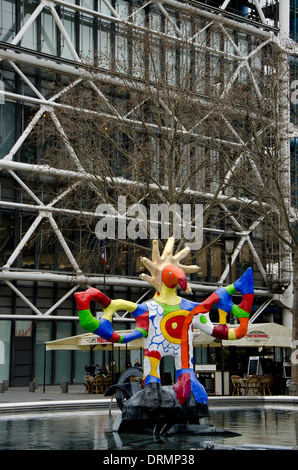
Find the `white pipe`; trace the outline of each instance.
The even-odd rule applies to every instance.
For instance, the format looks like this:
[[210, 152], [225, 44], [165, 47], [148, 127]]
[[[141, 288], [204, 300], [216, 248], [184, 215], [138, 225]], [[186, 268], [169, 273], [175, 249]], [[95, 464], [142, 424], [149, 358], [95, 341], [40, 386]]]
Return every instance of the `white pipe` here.
[[[273, 33], [262, 30], [261, 28], [246, 24], [242, 22], [222, 17], [221, 21], [226, 27], [239, 30], [248, 34], [264, 37], [268, 37]], [[180, 10], [184, 10], [192, 12], [198, 16], [202, 16], [208, 19], [216, 19], [219, 15], [212, 12], [207, 11], [189, 4], [180, 2], [175, 0], [163, 0], [163, 4], [171, 6]], [[269, 25], [265, 25], [268, 27], [271, 29]]]
[[[98, 112], [91, 110], [78, 108], [60, 103], [53, 102], [49, 102], [44, 99], [43, 100], [36, 98], [0, 90], [0, 96], [8, 97], [14, 99], [33, 103], [45, 106], [48, 105], [48, 111], [52, 113], [50, 107], [56, 107], [73, 111], [83, 112], [87, 114], [93, 114], [98, 116], [105, 117], [110, 120], [118, 120], [120, 119], [119, 115], [110, 115], [106, 113]], [[53, 120], [58, 130], [62, 136], [65, 144], [81, 170], [83, 170], [73, 149], [70, 145], [63, 129], [56, 116], [52, 114]], [[223, 139], [214, 138], [206, 136], [198, 135], [182, 129], [177, 129], [176, 134], [187, 135], [199, 139], [207, 141], [215, 140], [218, 144], [230, 144], [230, 142]], [[142, 126], [144, 125], [141, 121], [125, 118], [121, 118], [122, 121], [133, 125]], [[160, 128], [157, 124], [147, 123], [146, 126], [151, 129], [156, 130], [160, 130]], [[172, 132], [172, 129], [164, 126], [160, 127], [166, 132]], [[233, 142], [233, 146], [240, 147], [240, 143]]]
[[31, 89], [39, 98], [43, 99], [43, 97], [41, 93], [39, 91], [27, 77], [16, 65], [14, 62], [10, 61], [9, 63], [15, 70], [18, 74]]
[[[30, 55], [22, 54], [7, 50], [0, 49], [0, 59], [5, 60], [11, 60], [17, 63], [34, 67], [44, 70], [48, 70], [60, 73], [64, 73], [71, 76], [75, 76], [90, 79], [94, 78], [91, 73], [86, 71], [83, 66], [79, 67], [79, 63], [77, 67], [68, 65], [60, 64], [51, 60], [39, 59]], [[9, 47], [9, 44], [6, 46]]]
[[[27, 315], [1, 314], [0, 317], [0, 322], [3, 320], [41, 320], [39, 321], [47, 320], [54, 321], [58, 320], [63, 321], [79, 321], [79, 316], [57, 316], [59, 315], [51, 316], [47, 316], [43, 314], [39, 315]], [[124, 322], [122, 321], [129, 322], [135, 322], [135, 318], [128, 318], [114, 317], [112, 322]]]
[[[196, 6], [174, 0], [164, 0], [160, 3], [173, 7], [180, 11], [180, 10], [189, 12], [196, 15], [197, 17], [201, 16], [211, 20], [218, 18], [220, 13], [218, 14], [213, 13]], [[76, 10], [89, 15], [96, 16], [109, 20], [118, 21], [133, 27], [140, 28], [133, 23], [130, 23], [125, 20], [121, 20], [120, 18], [116, 18], [110, 17], [101, 13], [67, 2], [63, 0], [47, 0], [70, 9]], [[253, 34], [257, 36], [267, 37], [272, 34], [257, 27], [233, 20], [232, 19], [222, 18], [222, 22], [229, 28], [234, 28], [240, 30], [249, 34]], [[270, 29], [272, 29], [269, 25], [265, 25]], [[155, 0], [155, 3], [159, 3], [157, 0]]]
[[151, 0], [149, 0], [149, 1], [140, 6], [139, 8], [135, 10], [130, 14], [128, 15], [130, 16], [126, 17], [125, 21], [126, 21], [130, 18], [132, 18], [136, 15], [142, 10], [144, 9], [149, 5], [153, 3]]
[[[231, 259], [231, 265], [232, 267], [243, 245], [246, 240], [246, 236], [243, 236], [238, 243], [238, 244], [233, 253]], [[225, 280], [229, 272], [230, 268], [229, 264], [228, 263], [220, 279], [219, 283], [222, 284]]]
[[28, 20], [26, 22], [21, 28], [20, 30], [14, 38], [10, 44], [17, 45], [26, 32], [33, 23], [38, 16], [41, 12], [43, 10], [44, 6], [43, 2], [41, 2], [30, 16]]
[[45, 110], [41, 107], [33, 118], [28, 125], [11, 149], [9, 153], [3, 158], [6, 159], [11, 160], [33, 129], [34, 127], [41, 117], [44, 111]]
[[[0, 200], [0, 206], [11, 208], [15, 208], [26, 209], [30, 211], [39, 211], [44, 212], [44, 216], [50, 213], [62, 213], [76, 215], [82, 215], [94, 217], [112, 217], [112, 214], [108, 214], [93, 212], [83, 211], [71, 209], [63, 208], [64, 209], [48, 206], [40, 205], [36, 205], [21, 203]], [[229, 203], [236, 204], [240, 206], [243, 204], [253, 206], [259, 206], [258, 202], [254, 201], [250, 201], [243, 198], [239, 198], [239, 199], [223, 195], [218, 195], [217, 197], [218, 201], [223, 202], [228, 201]], [[185, 195], [193, 195], [199, 197], [203, 197], [207, 200], [212, 200], [214, 197], [214, 195], [197, 191], [189, 190], [184, 192]], [[129, 180], [119, 181], [115, 177], [115, 183], [117, 180], [117, 184], [121, 184], [125, 185], [132, 186], [134, 182], [129, 183]], [[151, 190], [158, 190], [158, 188], [152, 185]], [[217, 231], [222, 234], [223, 230], [218, 230]], [[267, 203], [266, 207], [271, 208]], [[214, 228], [210, 231], [216, 231]]]
[[60, 18], [55, 9], [55, 8], [53, 4], [49, 3], [51, 11], [52, 14], [60, 31], [62, 34], [68, 46], [73, 57], [76, 61], [80, 62], [80, 59], [68, 35]]
[[266, 21], [266, 19], [263, 12], [259, 2], [259, 0], [253, 0], [254, 5], [255, 4], [257, 11], [259, 14], [261, 20], [263, 24], [267, 24]]
[[[108, 276], [93, 276], [80, 274], [78, 275], [59, 274], [52, 272], [33, 271], [29, 272], [21, 271], [4, 271], [0, 271], [0, 280], [32, 281], [65, 283], [74, 284], [78, 284], [81, 286], [94, 285], [101, 285], [99, 286], [107, 285], [128, 287], [147, 288], [149, 287], [147, 282], [135, 278], [131, 278]], [[207, 285], [190, 282], [189, 285], [193, 291], [206, 292], [212, 292], [222, 286], [218, 284]], [[255, 289], [255, 296], [263, 296], [272, 297], [273, 295], [269, 290], [261, 289]]]
[[23, 203], [19, 203], [6, 201], [0, 201], [0, 206], [11, 208], [18, 208], [30, 211], [38, 211], [43, 213], [43, 217], [49, 216], [50, 213], [58, 213], [74, 215], [84, 215], [90, 217], [103, 217], [103, 216], [107, 217], [107, 215], [103, 213], [96, 213], [84, 211], [66, 209], [58, 208], [50, 206], [36, 205], [32, 205]]
[[280, 35], [283, 36], [287, 38], [289, 37], [290, 29], [290, 1], [288, 0], [279, 0], [279, 17]]
[[69, 320], [79, 321], [79, 317], [73, 316], [46, 316], [42, 314], [40, 315], [23, 315], [5, 314], [1, 314], [0, 318], [0, 322], [3, 320], [31, 320], [41, 320], [39, 321], [48, 320], [54, 321], [58, 320], [62, 321]]
[[[47, 69], [66, 74], [74, 77], [78, 77], [83, 80], [84, 79], [91, 81], [95, 79], [107, 83], [122, 86], [125, 82], [125, 86], [142, 91], [144, 91], [144, 87], [141, 83], [137, 83], [132, 80], [127, 80], [123, 81], [121, 78], [101, 73], [92, 74], [85, 69], [81, 64], [75, 67], [59, 64], [47, 60], [37, 59], [34, 57], [21, 54], [6, 50], [0, 50], [0, 57], [2, 56], [6, 60], [46, 70]], [[27, 97], [26, 100], [38, 104], [47, 105], [56, 104], [52, 102], [59, 96], [57, 95], [47, 100], [38, 100], [31, 97]], [[252, 51], [246, 59], [248, 59], [262, 47], [263, 47], [272, 39], [270, 38]], [[7, 92], [8, 97], [20, 99], [24, 99], [24, 95], [19, 95]], [[194, 101], [208, 103], [203, 98], [199, 96]], [[75, 86], [76, 82], [63, 89], [63, 93], [70, 87]], [[232, 56], [237, 60], [241, 60], [243, 63], [244, 58], [237, 56]], [[226, 58], [229, 55], [222, 51]], [[212, 52], [212, 49], [208, 48], [208, 52]], [[152, 93], [156, 90], [152, 86]], [[214, 51], [215, 53], [219, 53], [221, 51]], [[5, 92], [0, 91], [1, 95]], [[295, 51], [293, 51], [293, 55], [295, 55]], [[296, 52], [298, 53], [298, 47]]]
[[48, 101], [49, 105], [52, 101], [55, 101], [65, 94], [66, 93], [76, 86], [83, 80], [82, 78], [78, 78], [73, 82], [69, 84], [69, 85], [65, 87], [56, 94], [49, 99]]
[[273, 298], [270, 298], [262, 304], [259, 308], [252, 316], [249, 320], [249, 322], [250, 324], [254, 322], [256, 319], [268, 305], [272, 302]]
[[74, 292], [79, 288], [79, 285], [75, 285], [73, 288], [62, 297], [44, 313], [44, 316], [48, 316], [65, 300]]
[[44, 207], [52, 207], [58, 202], [62, 200], [65, 196], [71, 192], [78, 186], [79, 186], [80, 182], [78, 181], [76, 182], [70, 186], [64, 191], [57, 196], [57, 197], [53, 199], [51, 203]]
[[[62, 1], [55, 1], [54, 3], [62, 5], [68, 8], [76, 10], [107, 19], [111, 21], [118, 21], [122, 23], [125, 23], [132, 27], [136, 27], [140, 31], [140, 26], [133, 23], [128, 23], [118, 18], [110, 17], [101, 14], [92, 10], [90, 10]], [[231, 21], [224, 19], [226, 25], [224, 26], [237, 27], [244, 32], [246, 31], [257, 36], [261, 36], [265, 38], [273, 38], [272, 33], [264, 32], [257, 28], [247, 27], [242, 23]], [[199, 16], [205, 16], [211, 19], [215, 19], [218, 15], [199, 9], [198, 9], [183, 3], [177, 2], [173, 0], [166, 0], [162, 3], [174, 6], [179, 9], [183, 8], [189, 10], [194, 11]], [[39, 63], [38, 67], [40, 68], [47, 69], [46, 68], [59, 71], [65, 70], [71, 68], [68, 66], [63, 66], [63, 65], [48, 61], [42, 61], [45, 63], [41, 67], [40, 60], [30, 56], [28, 60], [35, 61], [35, 63]], [[64, 33], [68, 37], [63, 25], [55, 10], [52, 5], [51, 9], [55, 18], [58, 22], [60, 27], [64, 29], [63, 35]], [[8, 51], [1, 51], [3, 61], [7, 56]], [[72, 52], [78, 61], [79, 59], [72, 45]], [[27, 27], [31, 25], [34, 19], [32, 14], [30, 21], [25, 24], [30, 23]], [[162, 35], [162, 33], [155, 31], [149, 31], [152, 33]], [[39, 14], [38, 8], [42, 9], [44, 7], [40, 5], [37, 9], [37, 14]], [[23, 27], [12, 43], [12, 45], [23, 29]], [[169, 38], [169, 35], [163, 35], [168, 38]], [[143, 31], [148, 31], [145, 27]], [[194, 45], [193, 41], [191, 40], [192, 45]], [[173, 37], [177, 42], [177, 38]], [[52, 2], [46, 2], [49, 4]]]
[[[23, 171], [38, 174], [44, 174], [52, 176], [62, 176], [69, 178], [88, 180], [92, 181], [94, 179], [94, 175], [88, 174], [85, 172], [78, 172], [53, 168], [47, 165], [36, 165], [19, 162], [15, 162], [3, 159], [2, 161], [0, 158], [0, 169], [12, 169], [18, 171]], [[242, 205], [259, 206], [258, 202], [250, 200], [247, 198], [243, 198], [230, 197], [222, 194], [218, 196], [218, 201], [223, 202], [228, 201], [237, 205]], [[6, 201], [1, 201], [1, 205], [4, 205], [8, 207], [18, 207], [27, 208], [31, 210], [39, 210], [44, 209], [47, 211], [55, 211], [59, 209], [43, 206], [26, 205], [19, 203], [17, 204]], [[113, 180], [108, 177], [104, 179], [108, 183], [127, 186], [135, 186], [142, 187], [143, 183], [126, 179], [121, 177], [113, 178]], [[203, 197], [208, 200], [212, 200], [214, 198], [214, 194], [190, 189], [186, 189], [184, 194], [192, 196]], [[152, 191], [160, 191], [161, 187], [151, 183], [149, 186]], [[70, 210], [69, 213], [77, 214], [79, 212]], [[264, 204], [264, 207], [271, 208], [270, 204]], [[92, 215], [94, 213], [89, 213], [83, 212], [84, 214]], [[96, 179], [100, 179], [100, 176], [96, 176]], [[162, 189], [167, 189], [167, 187], [162, 187]]]
[[70, 250], [68, 245], [59, 228], [56, 222], [53, 218], [52, 215], [48, 215], [48, 218], [51, 225], [63, 249], [68, 259], [72, 265], [74, 269], [78, 274], [82, 273], [75, 259]]
[[10, 282], [6, 280], [5, 282], [24, 302], [39, 316], [43, 315], [42, 314], [25, 296]]
[[8, 170], [11, 175], [24, 189], [36, 202], [38, 204], [42, 204], [41, 200], [38, 198], [24, 182], [16, 173], [11, 170]]
[[251, 252], [256, 262], [264, 280], [266, 283], [266, 276], [267, 278], [266, 272], [259, 258], [257, 251], [256, 251], [254, 246], [249, 237], [247, 237], [247, 242], [249, 246]]
[[[290, 75], [289, 58], [288, 54], [283, 54], [282, 57], [283, 61], [282, 66], [282, 77], [280, 85], [281, 113], [281, 124], [282, 132], [280, 146], [280, 153], [282, 157], [282, 162], [280, 170], [281, 174], [281, 186], [284, 192], [283, 201], [281, 201], [281, 211], [285, 210], [290, 216], [291, 208], [291, 182], [290, 178], [291, 172], [290, 165], [291, 161], [290, 152], [290, 139], [288, 126], [290, 122], [290, 105], [288, 97], [290, 93]], [[280, 38], [283, 45], [288, 43], [290, 31], [290, 0], [280, 0], [279, 7]], [[292, 256], [291, 251], [288, 246], [284, 242], [283, 246], [284, 250], [282, 262], [283, 261], [282, 269], [285, 274], [290, 277], [292, 272]], [[283, 228], [280, 233], [285, 239], [289, 239], [289, 235], [287, 230]]]
[[180, 37], [183, 37], [183, 35], [181, 31], [178, 27], [177, 25], [170, 16], [166, 10], [160, 2], [156, 2], [156, 3], [161, 11], [173, 27], [177, 33]]
[[33, 233], [36, 229], [43, 218], [44, 214], [40, 213], [29, 228], [28, 230], [12, 253], [5, 265], [4, 264], [3, 269], [6, 269], [11, 268], [10, 267], [17, 257], [22, 249], [25, 245]]
[[106, 5], [116, 18], [120, 19], [120, 17], [118, 13], [117, 12], [107, 0], [103, 0]]
[[230, 0], [225, 0], [223, 4], [219, 7], [220, 9], [225, 10], [228, 5], [230, 2]]
[[[77, 169], [81, 171], [84, 171], [82, 165], [81, 167], [80, 161], [75, 152], [69, 141], [65, 132], [60, 122], [56, 116], [54, 111], [52, 110], [54, 109], [50, 109], [49, 111], [55, 126], [62, 138], [62, 140], [65, 146], [69, 152], [76, 165]], [[52, 101], [51, 105], [55, 104], [56, 105], [58, 104], [53, 102]]]
[[97, 17], [103, 19], [107, 21], [112, 21], [123, 22], [123, 20], [119, 18], [119, 15], [115, 17], [107, 15], [98, 11], [97, 11], [80, 6], [81, 5], [74, 4], [60, 0], [48, 0], [48, 4], [52, 2], [58, 5], [64, 6], [66, 8], [84, 13], [88, 15]]

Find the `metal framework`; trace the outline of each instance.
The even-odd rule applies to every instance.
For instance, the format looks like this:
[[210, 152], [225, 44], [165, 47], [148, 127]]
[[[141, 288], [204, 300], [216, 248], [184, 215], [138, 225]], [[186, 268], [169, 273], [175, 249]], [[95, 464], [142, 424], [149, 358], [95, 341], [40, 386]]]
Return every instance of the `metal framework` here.
[[[92, 86], [105, 101], [112, 115], [118, 112], [103, 91], [92, 82], [93, 76], [88, 72], [81, 59], [61, 17], [57, 12], [57, 5], [70, 11], [107, 21], [114, 24], [125, 25], [142, 33], [142, 27], [134, 21], [137, 14], [152, 3], [158, 8], [160, 13], [172, 27], [173, 35], [167, 33], [166, 37], [175, 41], [189, 41], [194, 48], [200, 41], [200, 35], [220, 18], [220, 27], [233, 52], [225, 53], [238, 64], [232, 76], [222, 89], [222, 97], [227, 94], [244, 68], [250, 77], [256, 94], [260, 99], [262, 95], [249, 63], [252, 57], [269, 44], [275, 44], [287, 57], [298, 53], [296, 44], [289, 39], [289, 7], [288, 0], [281, 0], [280, 5], [280, 31], [269, 25], [263, 13], [259, 0], [252, 0], [259, 17], [259, 22], [243, 21], [225, 12], [230, 0], [224, 0], [220, 8], [216, 9], [200, 3], [183, 3], [173, 0], [146, 0], [126, 16], [115, 9], [109, 0], [103, 0], [110, 14], [100, 12], [61, 0], [41, 0], [27, 20], [22, 26], [12, 41], [0, 49], [0, 60], [8, 62], [19, 78], [31, 91], [31, 95], [0, 90], [0, 98], [28, 103], [36, 107], [36, 113], [4, 158], [0, 162], [0, 171], [7, 171], [15, 181], [31, 198], [31, 203], [0, 201], [0, 207], [25, 209], [36, 215], [35, 219], [6, 261], [0, 272], [0, 280], [6, 283], [40, 319], [50, 318], [53, 311], [67, 299], [82, 284], [103, 283], [103, 277], [86, 275], [82, 271], [53, 215], [61, 212], [75, 217], [78, 212], [67, 208], [56, 207], [57, 203], [61, 203], [66, 195], [72, 192], [81, 181], [90, 179], [90, 175], [85, 172], [54, 111], [67, 106], [59, 103], [59, 98], [84, 80], [91, 81]], [[57, 170], [49, 165], [27, 164], [15, 161], [15, 156], [42, 117], [44, 112], [48, 112], [76, 167], [75, 172]], [[74, 275], [13, 269], [12, 265], [27, 242], [39, 226], [43, 218], [48, 220], [74, 271]], [[72, 56], [70, 61], [20, 47], [19, 43], [44, 11], [51, 15]], [[69, 285], [69, 291], [44, 313], [30, 301], [12, 281], [16, 280], [29, 280], [49, 282], [61, 282]], [[54, 175], [58, 173], [66, 178], [72, 176], [72, 183], [49, 203], [44, 204], [27, 183], [26, 176], [33, 173], [41, 175]], [[48, 98], [35, 86], [28, 72], [30, 68], [63, 74], [72, 77], [72, 83], [58, 93]], [[232, 256], [232, 265], [235, 261], [245, 243], [266, 282], [267, 272], [259, 257], [251, 235], [261, 221], [257, 219], [247, 231], [234, 218], [232, 223], [237, 225], [239, 240]], [[174, 22], [171, 14], [173, 10], [193, 14], [207, 21], [206, 26], [194, 36], [187, 38], [186, 33], [178, 23]], [[231, 29], [256, 37], [258, 41], [256, 47], [246, 54], [239, 49], [230, 33]], [[106, 277], [104, 283], [114, 285], [144, 286], [141, 281], [124, 278]], [[121, 84], [121, 79], [108, 70], [103, 73], [98, 72], [101, 80], [111, 84]], [[227, 116], [223, 116], [227, 128], [242, 146], [242, 140]], [[264, 305], [274, 297], [273, 293], [266, 289], [257, 291], [259, 295], [266, 298]], [[230, 268], [227, 264], [220, 280], [221, 284], [226, 281]], [[225, 194], [220, 193], [219, 197], [223, 210], [227, 210]], [[221, 55], [223, 52], [209, 46], [205, 50], [215, 55]], [[193, 288], [201, 291], [214, 289], [203, 285], [193, 284]], [[120, 177], [117, 183], [125, 185], [138, 184]], [[298, 134], [296, 127], [286, 125], [292, 136]], [[87, 212], [83, 214], [96, 220], [99, 214]], [[158, 36], [166, 35], [160, 31], [151, 29], [151, 34]], [[289, 151], [289, 134], [285, 140], [285, 152]], [[191, 133], [192, 129], [187, 131], [180, 123], [180, 133]], [[233, 203], [240, 205], [245, 201], [234, 197]], [[199, 191], [189, 190], [192, 195], [203, 196]], [[232, 171], [224, 175], [227, 182], [232, 175]], [[259, 176], [257, 168], [253, 167], [256, 176]], [[129, 112], [124, 119], [131, 120]], [[203, 194], [207, 199], [213, 195]]]

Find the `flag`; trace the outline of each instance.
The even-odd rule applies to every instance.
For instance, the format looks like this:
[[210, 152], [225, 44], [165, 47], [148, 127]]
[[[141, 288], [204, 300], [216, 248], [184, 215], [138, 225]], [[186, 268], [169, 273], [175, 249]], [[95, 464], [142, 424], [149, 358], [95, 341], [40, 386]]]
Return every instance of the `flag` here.
[[102, 240], [101, 255], [101, 260], [102, 264], [106, 265], [107, 264], [106, 253], [104, 242], [104, 240]]

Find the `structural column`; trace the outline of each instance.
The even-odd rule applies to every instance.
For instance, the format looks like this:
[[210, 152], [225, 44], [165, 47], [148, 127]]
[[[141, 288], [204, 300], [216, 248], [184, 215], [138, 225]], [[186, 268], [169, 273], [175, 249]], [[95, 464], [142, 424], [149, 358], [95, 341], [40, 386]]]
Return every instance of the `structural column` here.
[[[289, 88], [290, 82], [290, 72], [289, 57], [286, 52], [281, 52], [281, 82], [280, 86], [281, 114], [281, 131], [280, 154], [280, 162], [281, 166], [280, 170], [281, 186], [284, 190], [284, 203], [287, 214], [290, 214], [291, 200], [291, 181], [290, 177], [291, 165], [290, 142], [289, 132], [290, 118]], [[279, 23], [280, 31], [279, 36], [282, 46], [285, 45], [290, 35], [290, 0], [279, 0]], [[284, 254], [281, 264], [283, 276], [287, 275], [290, 279], [292, 276], [292, 255], [290, 247], [285, 243], [283, 243]], [[292, 316], [289, 309], [286, 305], [283, 309], [283, 324], [290, 327], [292, 323]], [[285, 229], [281, 228], [283, 237], [287, 239], [290, 237]]]

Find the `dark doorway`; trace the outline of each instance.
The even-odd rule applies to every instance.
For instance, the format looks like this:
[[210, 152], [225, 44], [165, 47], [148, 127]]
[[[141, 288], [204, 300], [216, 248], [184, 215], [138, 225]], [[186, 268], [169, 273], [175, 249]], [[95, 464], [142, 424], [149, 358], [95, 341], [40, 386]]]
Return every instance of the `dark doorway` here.
[[15, 339], [14, 364], [12, 375], [12, 386], [28, 386], [33, 376], [33, 340], [32, 336], [16, 336]]

